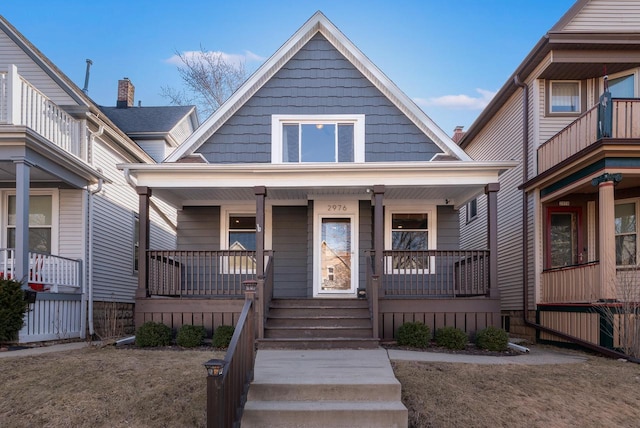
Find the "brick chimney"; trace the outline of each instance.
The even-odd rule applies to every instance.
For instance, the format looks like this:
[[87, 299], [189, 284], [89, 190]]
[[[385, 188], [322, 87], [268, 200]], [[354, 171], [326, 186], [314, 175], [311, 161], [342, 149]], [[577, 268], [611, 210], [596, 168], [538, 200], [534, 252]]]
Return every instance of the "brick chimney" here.
[[464, 127], [462, 126], [456, 126], [453, 133], [452, 139], [454, 142], [454, 143], [458, 144], [459, 142], [465, 134], [465, 133], [463, 130]]
[[126, 108], [133, 107], [134, 103], [134, 86], [127, 77], [122, 78], [124, 79], [118, 81], [118, 94], [116, 108]]

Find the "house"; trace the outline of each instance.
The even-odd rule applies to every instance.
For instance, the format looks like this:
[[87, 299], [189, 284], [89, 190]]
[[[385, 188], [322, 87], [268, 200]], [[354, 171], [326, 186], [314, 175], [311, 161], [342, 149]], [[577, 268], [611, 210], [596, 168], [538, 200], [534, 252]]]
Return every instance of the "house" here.
[[[303, 340], [318, 330], [322, 340], [331, 331], [349, 341], [357, 336], [390, 339], [403, 322], [420, 321], [434, 328], [452, 324], [469, 332], [499, 323], [499, 300], [495, 275], [496, 240], [479, 248], [462, 251], [459, 238], [458, 209], [479, 194], [487, 193], [494, 211], [499, 175], [515, 163], [507, 161], [475, 161], [462, 150], [321, 13], [316, 13], [162, 164], [125, 163], [119, 166], [137, 186], [140, 206], [140, 269], [136, 308], [136, 325], [154, 319], [177, 329], [183, 324], [204, 324], [209, 332], [221, 324], [235, 324], [241, 309], [244, 281], [257, 281], [261, 309], [259, 333], [263, 343], [287, 336], [290, 341]], [[151, 195], [178, 209], [177, 247], [156, 247], [148, 242], [146, 213]], [[321, 307], [319, 318], [335, 311], [334, 319], [349, 319], [349, 310], [363, 307], [368, 327], [356, 333], [346, 325], [314, 326], [299, 319]], [[274, 316], [289, 304], [289, 315]], [[487, 234], [495, 233], [492, 214]]]
[[[25, 318], [25, 325], [18, 335], [21, 343], [85, 337], [86, 333], [104, 335], [106, 329], [118, 317], [119, 329], [132, 328], [134, 299], [137, 282], [137, 194], [115, 165], [122, 163], [155, 163], [155, 159], [109, 119], [95, 103], [6, 20], [0, 16], [0, 155], [2, 188], [0, 192], [0, 270], [3, 275], [22, 280], [25, 288], [36, 292]], [[150, 217], [151, 243], [163, 246], [175, 246], [175, 213], [158, 203], [152, 206]]]
[[[586, 346], [624, 348], [624, 325], [635, 328], [633, 323], [623, 322], [623, 306], [639, 301], [636, 273], [640, 254], [637, 250], [637, 219], [640, 207], [640, 118], [639, 114], [640, 38], [640, 1], [579, 0], [537, 43], [461, 140], [460, 146], [476, 160], [515, 159], [520, 164], [501, 176], [498, 200], [498, 281], [502, 303], [503, 324], [513, 333], [543, 340], [578, 343]], [[485, 198], [481, 197], [461, 210], [461, 246], [475, 246], [484, 244]]]

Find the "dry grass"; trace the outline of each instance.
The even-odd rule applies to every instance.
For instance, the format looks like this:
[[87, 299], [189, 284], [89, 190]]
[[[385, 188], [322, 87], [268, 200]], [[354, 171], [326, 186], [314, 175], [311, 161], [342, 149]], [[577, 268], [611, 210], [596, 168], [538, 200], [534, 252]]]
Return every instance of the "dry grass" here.
[[[206, 375], [202, 364], [211, 357], [221, 358], [223, 354], [196, 350], [183, 351], [161, 350], [115, 349], [111, 347], [42, 355], [35, 357], [6, 358], [0, 359], [0, 427], [189, 427], [205, 425]], [[537, 366], [394, 362], [396, 374], [402, 384], [403, 401], [409, 409], [410, 427], [605, 427], [640, 427], [640, 365], [590, 356], [587, 363]]]
[[395, 373], [402, 385], [403, 402], [409, 409], [409, 427], [640, 427], [640, 365], [597, 357], [589, 357], [587, 363], [537, 366], [399, 362], [393, 362]]

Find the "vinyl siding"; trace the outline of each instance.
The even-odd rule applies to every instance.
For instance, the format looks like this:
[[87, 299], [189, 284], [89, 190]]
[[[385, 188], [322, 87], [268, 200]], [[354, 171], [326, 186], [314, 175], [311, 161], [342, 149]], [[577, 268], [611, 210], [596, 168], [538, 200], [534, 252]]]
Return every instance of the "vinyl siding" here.
[[83, 242], [86, 212], [83, 205], [83, 190], [69, 189], [63, 189], [59, 191], [59, 228], [58, 232], [59, 256], [75, 259], [85, 259], [84, 253], [85, 247]]
[[286, 64], [205, 143], [198, 150], [210, 163], [271, 163], [271, 114], [365, 114], [365, 158], [367, 162], [394, 161], [426, 161], [442, 151], [431, 141], [319, 33], [311, 40]]
[[167, 154], [167, 146], [164, 140], [159, 140], [155, 141], [137, 141], [138, 145], [157, 162], [162, 162]]
[[171, 135], [176, 141], [179, 145], [183, 142], [193, 133], [194, 129], [190, 117], [184, 120], [177, 126], [172, 130]]
[[73, 105], [77, 104], [73, 99], [56, 84], [54, 80], [37, 65], [30, 56], [25, 53], [6, 33], [0, 31], [0, 71], [7, 71], [7, 67], [12, 64], [17, 66], [18, 72], [22, 76], [58, 105]]
[[564, 27], [563, 32], [587, 32], [591, 31], [616, 32], [636, 32], [640, 26], [640, 4], [634, 0], [592, 0]]
[[307, 233], [307, 206], [290, 207], [276, 206], [273, 210], [273, 228], [272, 232], [274, 257], [274, 297], [279, 298], [287, 297], [292, 298], [304, 298], [308, 296], [307, 265], [308, 258]]
[[359, 288], [366, 288], [366, 273], [367, 275], [365, 252], [373, 249], [373, 209], [371, 201], [360, 201], [359, 204], [359, 261]]
[[441, 250], [458, 250], [460, 247], [460, 233], [458, 217], [458, 212], [451, 206], [438, 206], [437, 209], [437, 236], [436, 234], [437, 244], [436, 249]]
[[178, 222], [177, 245], [178, 250], [220, 250], [220, 207], [185, 207], [178, 212]]

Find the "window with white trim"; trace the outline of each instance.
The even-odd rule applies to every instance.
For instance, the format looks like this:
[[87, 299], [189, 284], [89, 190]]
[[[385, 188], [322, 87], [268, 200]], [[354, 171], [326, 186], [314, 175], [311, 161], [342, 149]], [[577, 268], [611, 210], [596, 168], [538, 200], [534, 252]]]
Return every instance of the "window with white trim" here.
[[364, 115], [272, 115], [272, 163], [345, 163], [364, 162]]
[[621, 266], [638, 265], [637, 235], [638, 201], [630, 201], [628, 200], [615, 203], [615, 236], [616, 258], [616, 265]]
[[251, 273], [255, 272], [256, 264], [255, 256], [256, 244], [256, 216], [252, 213], [241, 213], [230, 212], [226, 214], [225, 247], [230, 251], [225, 264], [228, 269], [228, 273]]
[[394, 273], [404, 274], [415, 273], [433, 273], [433, 258], [427, 255], [426, 250], [435, 249], [435, 210], [410, 210], [389, 208], [385, 219], [387, 234], [387, 248], [396, 252], [386, 262], [391, 264], [386, 267]]
[[549, 113], [580, 113], [582, 104], [581, 97], [581, 81], [550, 81], [549, 100]]
[[[29, 251], [33, 251], [50, 254], [54, 251], [53, 239], [54, 235], [53, 230], [54, 225], [53, 212], [54, 201], [52, 194], [44, 195], [35, 195], [31, 194], [29, 198]], [[16, 194], [9, 194], [7, 198], [7, 248], [15, 248], [16, 234]]]

